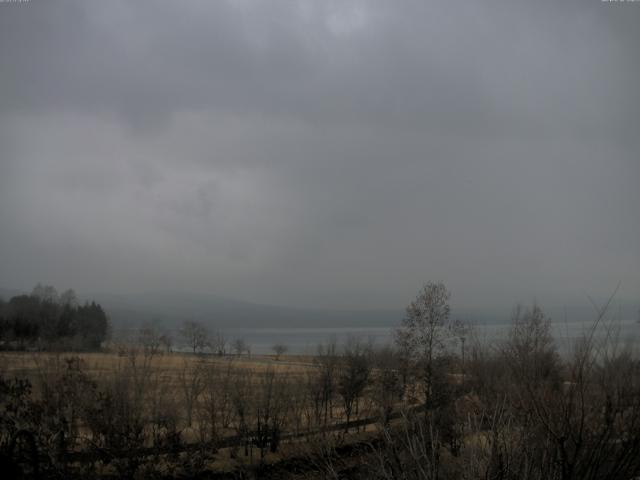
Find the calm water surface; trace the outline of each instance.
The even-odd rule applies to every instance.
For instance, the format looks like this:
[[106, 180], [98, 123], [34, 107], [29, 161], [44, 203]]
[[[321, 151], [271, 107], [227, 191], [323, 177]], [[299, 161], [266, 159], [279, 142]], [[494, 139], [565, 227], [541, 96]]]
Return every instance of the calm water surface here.
[[[252, 354], [272, 354], [272, 346], [278, 343], [286, 345], [290, 354], [310, 354], [315, 353], [319, 344], [336, 341], [339, 346], [353, 337], [365, 342], [370, 342], [380, 347], [392, 343], [395, 327], [355, 328], [253, 328], [223, 329], [222, 332], [229, 341], [241, 338], [251, 346]], [[595, 338], [601, 341], [607, 338], [617, 341], [620, 346], [628, 345], [636, 347], [640, 338], [640, 324], [632, 320], [605, 321], [596, 329]], [[570, 351], [575, 342], [589, 332], [594, 322], [558, 322], [552, 324], [552, 330], [560, 351], [565, 352]], [[487, 324], [473, 326], [474, 335], [479, 341], [489, 344], [497, 344], [506, 337], [509, 326], [504, 324]]]

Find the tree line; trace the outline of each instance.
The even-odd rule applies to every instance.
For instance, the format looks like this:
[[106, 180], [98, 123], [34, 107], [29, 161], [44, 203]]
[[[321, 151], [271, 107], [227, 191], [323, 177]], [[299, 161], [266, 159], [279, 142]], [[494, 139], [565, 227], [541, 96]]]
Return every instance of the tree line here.
[[29, 295], [17, 295], [6, 301], [0, 300], [0, 342], [4, 349], [47, 349], [70, 350], [97, 350], [107, 338], [110, 326], [108, 316], [100, 305], [93, 301], [80, 304], [74, 291], [70, 289], [59, 294], [54, 287], [37, 284]]

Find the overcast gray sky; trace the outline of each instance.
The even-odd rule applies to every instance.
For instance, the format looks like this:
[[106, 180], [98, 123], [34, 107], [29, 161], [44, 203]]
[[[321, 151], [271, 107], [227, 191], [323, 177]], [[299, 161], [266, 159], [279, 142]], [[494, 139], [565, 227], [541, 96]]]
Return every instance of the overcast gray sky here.
[[163, 290], [208, 293], [273, 304], [322, 307], [395, 308], [407, 304], [425, 280], [444, 281], [452, 292], [454, 305], [503, 306], [535, 298], [546, 300], [606, 295], [621, 281], [621, 297], [638, 300], [640, 288], [640, 3], [604, 3], [599, 0], [463, 1], [92, 1], [32, 0], [26, 3], [0, 3], [0, 286], [27, 289], [39, 281], [83, 291], [136, 292]]

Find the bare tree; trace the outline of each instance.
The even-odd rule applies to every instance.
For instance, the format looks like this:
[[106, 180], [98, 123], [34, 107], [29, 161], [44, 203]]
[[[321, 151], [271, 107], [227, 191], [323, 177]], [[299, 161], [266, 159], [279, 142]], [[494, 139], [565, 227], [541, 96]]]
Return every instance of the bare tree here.
[[232, 363], [229, 361], [221, 366], [215, 365], [203, 370], [202, 381], [203, 379], [202, 400], [200, 407], [199, 414], [200, 426], [204, 433], [203, 437], [215, 441], [221, 437], [224, 429], [229, 427], [231, 420], [232, 412], [232, 383], [235, 373]]
[[396, 404], [402, 398], [404, 391], [404, 387], [402, 382], [400, 369], [401, 363], [399, 358], [399, 354], [389, 347], [385, 347], [374, 351], [372, 359], [372, 364], [375, 374], [373, 378], [372, 399], [377, 406], [381, 414], [383, 427], [387, 425], [391, 418], [392, 413]]
[[[492, 372], [482, 378], [485, 383], [497, 383], [490, 391], [498, 391], [498, 395], [481, 395], [481, 404], [486, 405], [480, 416], [481, 420], [474, 430], [485, 432], [486, 445], [474, 454], [470, 470], [485, 478], [557, 479], [561, 480], [637, 478], [640, 472], [640, 363], [627, 352], [618, 349], [606, 330], [601, 341], [595, 341], [594, 331], [602, 324], [606, 307], [598, 308], [598, 316], [593, 326], [576, 345], [574, 353], [564, 361], [558, 357], [550, 330], [550, 322], [539, 307], [535, 305], [527, 309], [518, 306], [514, 311], [509, 338], [494, 359], [485, 353], [484, 358], [474, 355], [473, 363], [484, 361]], [[478, 371], [474, 364], [474, 377]]]
[[381, 430], [380, 442], [373, 447], [373, 457], [371, 461], [370, 478], [384, 480], [389, 480], [401, 478], [409, 480], [437, 480], [441, 478], [457, 478], [457, 476], [448, 476], [442, 475], [441, 468], [440, 440], [433, 419], [428, 419], [426, 423], [410, 413], [404, 413], [399, 426], [395, 429], [385, 425]]
[[423, 394], [427, 405], [431, 402], [433, 395], [434, 360], [446, 350], [447, 341], [451, 340], [453, 324], [450, 320], [449, 292], [443, 283], [426, 283], [415, 298], [406, 309], [406, 315], [402, 322], [402, 326], [396, 333], [396, 343], [401, 351], [404, 351], [413, 364], [421, 370], [420, 379], [423, 386]]
[[287, 401], [286, 396], [287, 391], [286, 386], [288, 379], [287, 373], [277, 373], [270, 367], [267, 371], [260, 375], [260, 382], [256, 385], [255, 392], [255, 424], [253, 430], [255, 437], [255, 441], [260, 449], [260, 456], [263, 460], [268, 445], [272, 452], [276, 452], [280, 442], [280, 438], [286, 424]]
[[355, 411], [356, 417], [359, 412], [359, 400], [368, 384], [370, 379], [371, 368], [370, 361], [370, 352], [365, 348], [356, 339], [351, 339], [346, 346], [342, 364], [340, 369], [338, 383], [338, 392], [342, 398], [346, 421], [345, 431], [348, 431], [350, 421]]
[[49, 285], [43, 285], [39, 282], [32, 290], [31, 296], [37, 298], [41, 301], [47, 303], [58, 303], [59, 297], [57, 290], [53, 286]]
[[224, 356], [226, 353], [227, 341], [223, 334], [219, 330], [212, 336], [211, 346], [214, 353], [219, 356]]
[[171, 353], [172, 349], [173, 341], [173, 339], [170, 333], [166, 332], [161, 335], [160, 334], [159, 340], [161, 344], [164, 348], [166, 353]]
[[158, 353], [162, 344], [161, 338], [161, 334], [153, 323], [147, 323], [138, 331], [138, 342], [146, 355], [154, 355]]
[[279, 360], [281, 356], [287, 352], [289, 348], [285, 345], [279, 343], [272, 346], [272, 350], [273, 350], [276, 356], [276, 360]]
[[521, 305], [516, 306], [512, 314], [512, 324], [507, 341], [503, 348], [506, 359], [506, 363], [520, 381], [528, 381], [536, 383], [548, 380], [553, 376], [555, 381], [559, 381], [559, 360], [551, 330], [551, 322], [538, 305], [534, 304], [531, 308], [524, 309]]
[[232, 424], [236, 432], [239, 442], [238, 446], [243, 446], [245, 456], [252, 454], [251, 429], [251, 422], [255, 415], [254, 411], [255, 403], [253, 400], [253, 388], [251, 374], [249, 370], [239, 368], [235, 370], [231, 391], [231, 401], [234, 413]]
[[194, 353], [200, 352], [208, 345], [209, 337], [207, 329], [200, 322], [189, 320], [185, 320], [180, 332], [185, 342]]
[[77, 295], [73, 289], [68, 289], [60, 294], [59, 301], [60, 305], [64, 307], [76, 308], [78, 305]]
[[204, 365], [200, 363], [194, 365], [188, 358], [184, 358], [182, 367], [178, 374], [178, 381], [183, 394], [184, 405], [186, 416], [186, 426], [191, 427], [195, 407], [202, 392], [204, 385]]
[[233, 348], [236, 354], [236, 355], [240, 356], [244, 353], [249, 351], [249, 347], [245, 340], [241, 338], [237, 338], [233, 343]]
[[326, 345], [319, 345], [315, 362], [319, 367], [319, 374], [316, 379], [319, 383], [320, 403], [323, 410], [323, 424], [327, 425], [329, 419], [333, 418], [333, 400], [336, 389], [336, 384], [338, 369], [338, 360], [336, 340], [332, 337]]

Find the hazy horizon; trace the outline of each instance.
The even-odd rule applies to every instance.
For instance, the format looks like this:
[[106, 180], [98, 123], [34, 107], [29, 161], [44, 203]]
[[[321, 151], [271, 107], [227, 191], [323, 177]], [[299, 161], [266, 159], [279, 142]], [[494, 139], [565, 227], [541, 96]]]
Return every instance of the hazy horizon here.
[[452, 305], [464, 309], [507, 309], [536, 300], [542, 305], [588, 304], [587, 295], [604, 299], [621, 283], [617, 298], [628, 306], [640, 302], [640, 94], [639, 5], [576, 1], [431, 3], [370, 1], [288, 2], [41, 1], [0, 4], [0, 287], [29, 290], [39, 282], [86, 293], [141, 295], [147, 292], [175, 292], [217, 296], [260, 304], [312, 309], [402, 310], [426, 281], [444, 282], [452, 293]]

